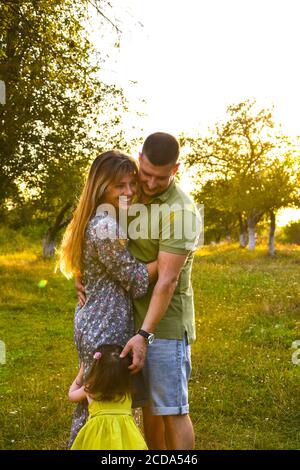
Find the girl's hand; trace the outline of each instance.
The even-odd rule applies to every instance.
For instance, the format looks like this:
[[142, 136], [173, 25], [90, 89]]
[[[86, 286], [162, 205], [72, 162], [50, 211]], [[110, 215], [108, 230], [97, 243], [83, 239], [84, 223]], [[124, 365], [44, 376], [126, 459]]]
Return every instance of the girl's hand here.
[[82, 376], [83, 378], [84, 372], [84, 365], [82, 361], [81, 363], [78, 375]]
[[75, 402], [79, 402], [85, 399], [86, 398], [86, 394], [84, 390], [83, 378], [84, 372], [84, 367], [83, 363], [81, 363], [79, 371], [69, 390], [69, 397], [70, 401]]
[[81, 387], [83, 383], [84, 370], [84, 366], [83, 363], [81, 363], [79, 371], [75, 380], [76, 384]]

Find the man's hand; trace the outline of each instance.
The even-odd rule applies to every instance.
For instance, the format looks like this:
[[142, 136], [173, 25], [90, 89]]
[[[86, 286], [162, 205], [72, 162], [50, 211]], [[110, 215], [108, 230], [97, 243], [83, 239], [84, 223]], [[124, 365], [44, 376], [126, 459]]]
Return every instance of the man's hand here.
[[125, 357], [131, 350], [133, 357], [132, 363], [129, 367], [133, 375], [143, 368], [147, 349], [147, 344], [144, 338], [140, 335], [136, 335], [130, 339], [125, 346], [120, 355], [121, 358]]
[[82, 277], [80, 276], [76, 276], [75, 279], [75, 287], [79, 303], [81, 308], [83, 307], [86, 301], [85, 289], [83, 284], [82, 281]]

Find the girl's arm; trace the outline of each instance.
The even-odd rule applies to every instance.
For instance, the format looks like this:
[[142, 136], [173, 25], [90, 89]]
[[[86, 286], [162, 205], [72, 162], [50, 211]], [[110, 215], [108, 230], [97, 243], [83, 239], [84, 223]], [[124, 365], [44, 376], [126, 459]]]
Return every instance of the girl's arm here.
[[84, 370], [83, 367], [83, 363], [82, 363], [79, 371], [69, 390], [69, 400], [73, 402], [79, 402], [87, 398], [87, 394], [84, 390], [83, 379], [83, 374]]

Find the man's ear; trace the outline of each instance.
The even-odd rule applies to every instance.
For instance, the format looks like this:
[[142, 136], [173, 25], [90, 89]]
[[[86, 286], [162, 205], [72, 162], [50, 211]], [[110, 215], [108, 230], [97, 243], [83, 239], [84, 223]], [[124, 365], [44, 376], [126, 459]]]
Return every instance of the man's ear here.
[[178, 171], [180, 166], [180, 164], [178, 161], [174, 166], [172, 172], [173, 177]]
[[139, 162], [140, 162], [142, 158], [142, 154], [140, 151], [139, 154], [138, 158]]

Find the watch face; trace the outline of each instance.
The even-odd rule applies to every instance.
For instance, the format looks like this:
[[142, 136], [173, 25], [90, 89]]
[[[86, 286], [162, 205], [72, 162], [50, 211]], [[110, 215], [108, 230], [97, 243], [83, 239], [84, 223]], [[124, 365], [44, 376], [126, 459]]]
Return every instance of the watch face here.
[[148, 343], [151, 344], [152, 344], [155, 338], [154, 334], [152, 333], [150, 333], [148, 337]]

